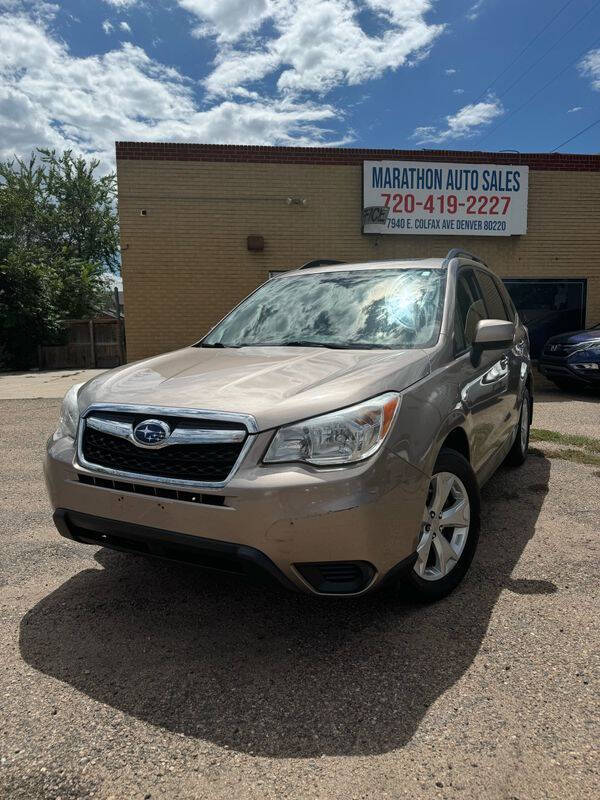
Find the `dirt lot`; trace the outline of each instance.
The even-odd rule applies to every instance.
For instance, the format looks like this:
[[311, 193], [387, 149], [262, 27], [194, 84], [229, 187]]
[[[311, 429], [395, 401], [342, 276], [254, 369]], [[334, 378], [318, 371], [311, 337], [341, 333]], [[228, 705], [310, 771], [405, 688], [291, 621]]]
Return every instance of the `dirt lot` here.
[[[327, 602], [263, 590], [187, 568], [96, 549], [62, 540], [53, 529], [40, 471], [44, 441], [56, 422], [57, 399], [0, 401], [1, 659], [1, 740], [0, 797], [15, 800], [226, 798], [500, 798], [526, 800], [598, 797], [599, 550], [600, 466], [575, 463], [556, 446], [538, 443], [524, 468], [500, 471], [484, 489], [482, 540], [471, 570], [459, 591], [435, 606], [416, 608], [379, 596], [352, 602]], [[546, 429], [566, 415], [556, 397], [540, 407]], [[593, 434], [600, 439], [599, 405], [580, 397]]]
[[537, 372], [535, 373], [536, 401], [534, 407], [534, 427], [553, 430], [563, 434], [587, 436], [600, 439], [600, 392], [582, 391], [563, 392]]
[[73, 384], [85, 382], [104, 371], [97, 369], [65, 369], [52, 371], [48, 370], [39, 371], [33, 370], [23, 372], [5, 373], [0, 373], [0, 400], [31, 398], [62, 398], [66, 392]]

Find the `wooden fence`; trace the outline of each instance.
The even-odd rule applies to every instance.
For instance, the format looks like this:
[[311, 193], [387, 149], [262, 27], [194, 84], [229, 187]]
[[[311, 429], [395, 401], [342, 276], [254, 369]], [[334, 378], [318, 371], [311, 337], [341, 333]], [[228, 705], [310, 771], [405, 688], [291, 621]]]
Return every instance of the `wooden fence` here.
[[38, 352], [39, 369], [90, 368], [111, 368], [126, 362], [123, 319], [108, 317], [98, 317], [90, 320], [69, 320], [64, 323], [67, 335], [67, 344], [55, 346], [39, 346]]

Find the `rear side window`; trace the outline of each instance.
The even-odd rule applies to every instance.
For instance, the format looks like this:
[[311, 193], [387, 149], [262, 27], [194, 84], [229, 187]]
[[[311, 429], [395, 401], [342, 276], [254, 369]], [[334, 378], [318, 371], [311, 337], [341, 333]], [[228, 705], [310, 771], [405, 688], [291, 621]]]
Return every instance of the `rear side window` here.
[[500, 292], [492, 276], [479, 270], [477, 273], [477, 280], [480, 286], [485, 305], [487, 312], [487, 318], [509, 321], [509, 316]]

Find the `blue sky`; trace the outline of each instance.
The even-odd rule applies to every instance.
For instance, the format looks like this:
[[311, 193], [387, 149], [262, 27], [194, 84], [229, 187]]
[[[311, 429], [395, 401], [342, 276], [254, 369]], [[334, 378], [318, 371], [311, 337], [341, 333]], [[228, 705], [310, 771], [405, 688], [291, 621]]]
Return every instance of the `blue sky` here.
[[[0, 156], [29, 153], [34, 146], [69, 147], [112, 164], [115, 139], [370, 147], [551, 151], [600, 117], [600, 0], [278, 0], [68, 0], [58, 3], [0, 0]], [[599, 152], [600, 124], [565, 145], [561, 152]]]

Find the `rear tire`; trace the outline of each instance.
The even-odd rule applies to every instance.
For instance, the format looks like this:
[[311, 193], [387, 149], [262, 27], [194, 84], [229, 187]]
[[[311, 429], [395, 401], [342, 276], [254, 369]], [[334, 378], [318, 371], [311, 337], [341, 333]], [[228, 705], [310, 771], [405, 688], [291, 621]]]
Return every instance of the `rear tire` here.
[[520, 466], [525, 462], [528, 452], [530, 428], [531, 408], [531, 400], [529, 390], [525, 388], [523, 397], [516, 438], [504, 462], [510, 466]]
[[459, 453], [444, 447], [436, 460], [427, 497], [417, 550], [418, 558], [416, 563], [403, 571], [398, 580], [398, 587], [401, 594], [413, 601], [423, 603], [437, 601], [450, 593], [460, 582], [466, 573], [474, 555], [479, 537], [480, 523], [480, 502], [479, 489], [475, 475], [469, 462]]

